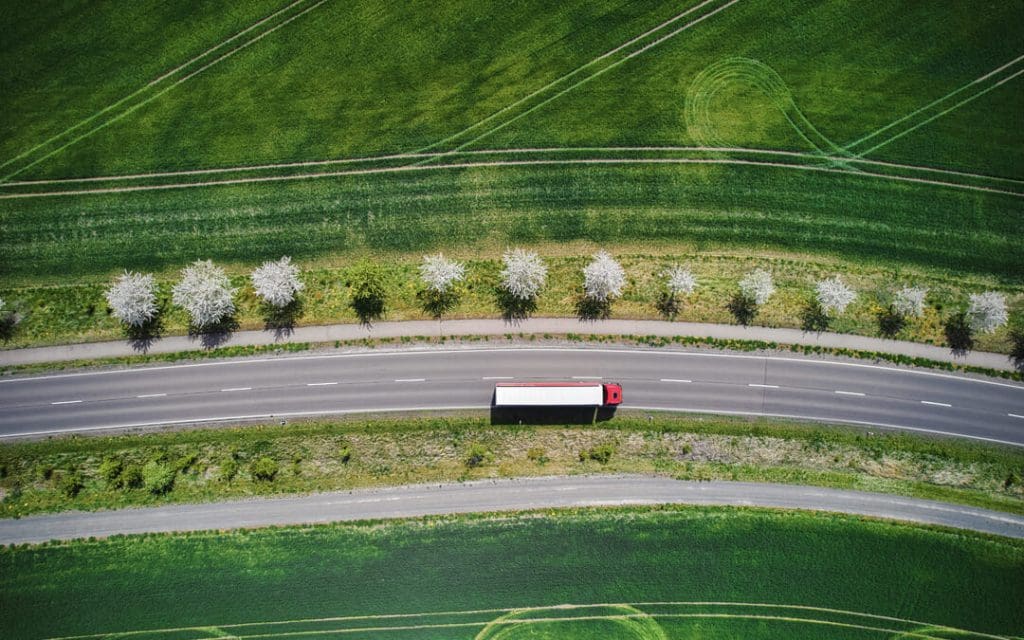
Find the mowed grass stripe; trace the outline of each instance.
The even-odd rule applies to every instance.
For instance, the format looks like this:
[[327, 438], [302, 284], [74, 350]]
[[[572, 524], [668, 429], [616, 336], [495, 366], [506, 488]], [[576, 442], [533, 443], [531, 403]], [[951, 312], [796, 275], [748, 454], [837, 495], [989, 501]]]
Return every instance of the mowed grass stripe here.
[[320, 0], [318, 2], [231, 50], [196, 70], [184, 76], [150, 96], [113, 116], [107, 120], [56, 148], [0, 178], [0, 182], [8, 180], [62, 152], [70, 147], [115, 123], [162, 96], [176, 87], [195, 77], [224, 60], [243, 50], [327, 2], [327, 0]]

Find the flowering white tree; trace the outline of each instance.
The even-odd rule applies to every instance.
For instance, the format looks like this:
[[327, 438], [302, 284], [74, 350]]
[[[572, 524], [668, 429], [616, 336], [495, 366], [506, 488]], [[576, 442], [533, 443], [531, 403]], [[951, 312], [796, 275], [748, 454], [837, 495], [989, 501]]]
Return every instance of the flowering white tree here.
[[464, 279], [465, 275], [465, 267], [463, 263], [444, 258], [443, 254], [439, 253], [435, 255], [424, 256], [423, 261], [419, 268], [420, 276], [423, 283], [428, 290], [437, 294], [446, 294], [455, 283]]
[[905, 316], [921, 317], [924, 313], [925, 299], [929, 289], [922, 287], [905, 287], [898, 291], [895, 295], [892, 306], [894, 311], [899, 314]]
[[663, 275], [666, 279], [666, 284], [670, 295], [687, 295], [693, 292], [697, 285], [696, 279], [691, 271], [679, 265], [675, 265], [664, 271]]
[[533, 299], [546, 284], [547, 268], [543, 261], [536, 253], [523, 250], [518, 248], [507, 252], [503, 255], [504, 267], [501, 273], [502, 285], [512, 296], [521, 300]]
[[182, 280], [173, 288], [172, 299], [175, 304], [184, 308], [189, 312], [193, 326], [200, 329], [214, 325], [234, 312], [233, 294], [237, 291], [230, 286], [230, 281], [222, 269], [208, 260], [196, 262], [182, 270]]
[[752, 301], [757, 305], [763, 305], [771, 296], [775, 290], [771, 273], [763, 269], [758, 268], [753, 271], [748, 273], [740, 280], [739, 284], [742, 295]]
[[155, 317], [157, 312], [154, 278], [151, 274], [143, 274], [125, 271], [106, 292], [105, 297], [114, 314], [122, 323], [135, 328], [141, 327]]
[[290, 257], [285, 256], [277, 261], [268, 261], [252, 272], [251, 278], [256, 294], [266, 302], [274, 307], [281, 308], [285, 307], [293, 302], [297, 293], [304, 288], [304, 284], [299, 280], [299, 268], [292, 264]]
[[584, 291], [586, 296], [592, 300], [603, 301], [619, 296], [625, 283], [625, 273], [621, 265], [610, 255], [602, 250], [595, 254], [591, 262], [583, 269], [584, 279]]
[[967, 313], [971, 329], [980, 332], [989, 332], [993, 331], [1006, 323], [1008, 318], [1005, 296], [995, 291], [990, 291], [983, 293], [970, 295], [970, 301]]
[[856, 297], [855, 291], [843, 282], [839, 276], [835, 276], [820, 281], [816, 284], [817, 300], [822, 311], [827, 314], [833, 312], [842, 313]]

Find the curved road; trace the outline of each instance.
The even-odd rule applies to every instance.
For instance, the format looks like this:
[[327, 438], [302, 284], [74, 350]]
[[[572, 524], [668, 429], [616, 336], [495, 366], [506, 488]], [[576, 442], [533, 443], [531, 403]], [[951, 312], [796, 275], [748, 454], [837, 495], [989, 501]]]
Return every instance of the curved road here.
[[422, 485], [287, 497], [87, 513], [74, 512], [0, 520], [0, 544], [36, 543], [50, 540], [151, 532], [191, 531], [421, 516], [439, 514], [577, 507], [668, 504], [752, 506], [838, 512], [947, 526], [1024, 539], [1024, 517], [965, 506], [888, 495], [801, 486], [729, 482], [685, 482], [662, 477], [620, 476], [549, 477], [469, 482], [460, 484]]
[[0, 380], [0, 439], [94, 430], [336, 413], [489, 407], [496, 380], [604, 379], [624, 384], [624, 408], [792, 417], [923, 431], [1024, 446], [1024, 385], [910, 369], [792, 357], [632, 349], [543, 348], [485, 348], [448, 350], [440, 349], [259, 358]]

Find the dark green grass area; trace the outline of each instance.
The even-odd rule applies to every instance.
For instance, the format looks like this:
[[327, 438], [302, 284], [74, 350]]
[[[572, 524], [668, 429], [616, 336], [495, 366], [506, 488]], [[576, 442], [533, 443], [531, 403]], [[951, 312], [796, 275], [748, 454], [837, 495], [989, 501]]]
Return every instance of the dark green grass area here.
[[124, 269], [159, 270], [201, 258], [248, 264], [286, 254], [301, 258], [561, 242], [579, 239], [605, 244], [651, 242], [698, 250], [723, 247], [752, 252], [793, 251], [826, 254], [857, 262], [893, 266], [905, 263], [963, 273], [988, 273], [1014, 284], [1024, 276], [1024, 260], [1018, 246], [1021, 198], [891, 182], [879, 179], [756, 167], [635, 166], [440, 169], [412, 174], [371, 175], [298, 182], [104, 195], [0, 201], [0, 218], [5, 250], [0, 260], [0, 276], [11, 282], [41, 283], [108, 274]]
[[[1024, 597], [1024, 547], [1017, 541], [832, 515], [717, 508], [671, 508], [551, 512], [545, 515], [483, 516], [177, 536], [157, 535], [0, 550], [0, 601], [4, 603], [3, 636], [12, 639], [197, 626], [206, 629], [145, 635], [158, 639], [319, 631], [315, 637], [352, 637], [323, 631], [377, 626], [364, 637], [443, 638], [606, 638], [900, 638], [899, 633], [882, 634], [782, 620], [675, 617], [665, 614], [718, 614], [804, 618], [904, 630], [921, 630], [921, 624], [873, 619], [854, 614], [875, 614], [992, 633], [1022, 633], [1024, 614], [1018, 605]], [[568, 622], [484, 628], [488, 621], [587, 616], [632, 616], [619, 621]], [[839, 609], [854, 613], [739, 606], [638, 604], [681, 601], [795, 605]], [[308, 621], [313, 618], [483, 610], [493, 611], [393, 618]], [[594, 608], [543, 609], [506, 615], [507, 608], [605, 604]], [[457, 625], [391, 634], [379, 626]], [[280, 625], [231, 626], [243, 622], [291, 621]]]
[[[718, 0], [502, 113], [502, 109], [698, 3], [639, 3], [620, 0], [502, 3], [468, 1], [385, 3], [363, 0], [325, 3], [84, 139], [20, 173], [14, 179], [88, 176], [363, 156], [422, 148], [497, 113], [494, 119], [435, 148], [453, 149], [506, 122], [511, 124], [469, 146], [740, 145], [805, 152], [850, 144], [1021, 55], [1024, 10], [1018, 1], [981, 8], [970, 0], [942, 3], [742, 0], [620, 65], [625, 56], [726, 2]], [[579, 240], [599, 242], [659, 242], [681, 247], [813, 252], [860, 262], [915, 265], [992, 275], [1019, 283], [1024, 271], [1017, 240], [1024, 208], [1020, 197], [863, 177], [758, 167], [656, 167], [650, 165], [452, 170], [122, 194], [0, 200], [0, 277], [13, 284], [107, 275], [123, 268], [164, 269], [201, 257], [245, 262], [288, 254], [301, 258]], [[145, 1], [128, 12], [76, 6], [14, 14], [22, 20], [0, 47], [0, 59], [20, 69], [0, 96], [9, 132], [0, 161], [75, 123], [116, 96], [215, 44], [279, 6], [252, 5], [226, 13], [211, 4], [188, 18]], [[1019, 115], [1024, 107], [1024, 80], [1017, 78], [868, 156], [1019, 179], [1024, 176]], [[891, 172], [1020, 191], [1019, 183], [886, 169]], [[934, 112], [927, 111], [853, 149], [859, 152], [921, 123]], [[694, 84], [702, 72], [724, 61], [735, 65], [719, 86]], [[685, 107], [703, 99], [710, 117], [692, 128]], [[59, 189], [136, 184], [124, 181], [33, 187]], [[549, 102], [544, 101], [594, 72], [608, 71]], [[212, 179], [195, 176], [144, 180], [146, 184]], [[152, 32], [169, 33], [151, 53]], [[9, 170], [42, 159], [38, 153], [9, 166]], [[145, 59], [140, 72], [118, 62]], [[283, 22], [282, 17], [251, 33], [256, 36]]]

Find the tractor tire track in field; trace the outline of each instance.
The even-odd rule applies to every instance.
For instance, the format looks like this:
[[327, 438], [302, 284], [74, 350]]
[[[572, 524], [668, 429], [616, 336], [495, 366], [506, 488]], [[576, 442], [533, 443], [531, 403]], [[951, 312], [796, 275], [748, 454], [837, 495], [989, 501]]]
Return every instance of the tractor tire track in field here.
[[[270, 638], [341, 633], [376, 632], [470, 627], [483, 627], [478, 637], [485, 637], [490, 628], [546, 622], [594, 621], [622, 619], [668, 619], [695, 618], [750, 619], [833, 625], [857, 629], [890, 633], [897, 636], [941, 640], [946, 635], [953, 634], [968, 640], [1009, 640], [1006, 636], [968, 630], [950, 626], [923, 622], [911, 619], [822, 607], [768, 603], [730, 602], [662, 602], [559, 604], [555, 605], [389, 614], [371, 614], [288, 620], [281, 620], [123, 631], [82, 635], [53, 637], [45, 640], [95, 640], [113, 635], [123, 638], [134, 636], [153, 636], [158, 640], [162, 635], [214, 631], [232, 638]], [[626, 610], [626, 613], [598, 614], [600, 609]], [[438, 618], [454, 618], [448, 622], [429, 622]], [[264, 633], [239, 633], [246, 629], [253, 629]], [[269, 631], [273, 627], [291, 629], [277, 632]], [[906, 628], [879, 627], [882, 623]], [[334, 623], [332, 627], [324, 629], [325, 623]], [[302, 626], [310, 626], [310, 630], [302, 630]], [[558, 616], [546, 615], [558, 612]]]
[[[575, 158], [569, 159], [497, 160], [493, 161], [447, 163], [429, 165], [407, 165], [347, 170], [238, 178], [193, 182], [122, 186], [56, 191], [43, 191], [0, 194], [0, 200], [124, 193], [291, 181], [383, 174], [390, 174], [461, 169], [537, 166], [604, 165], [732, 165], [819, 172], [958, 189], [1024, 198], [1024, 192], [942, 180], [848, 169], [827, 165], [801, 164], [728, 158]], [[829, 160], [828, 156], [816, 156], [818, 160]]]
[[[225, 167], [131, 174], [18, 181], [0, 183], [0, 188], [32, 187], [51, 185], [128, 181], [193, 176], [216, 175], [299, 168], [383, 162], [434, 157], [429, 153], [399, 153], [373, 156]], [[693, 146], [663, 146], [617, 146], [543, 147], [467, 150], [450, 154], [456, 156], [586, 153], [710, 153], [779, 156], [815, 161], [825, 160], [822, 154], [789, 150], [742, 147]], [[980, 181], [1024, 185], [1024, 180], [934, 167], [852, 157], [843, 159], [845, 164], [859, 164], [903, 171], [931, 173]]]
[[[901, 124], [938, 106], [969, 88], [982, 83], [1016, 65], [1024, 59], [1024, 54], [1009, 62], [987, 73], [925, 105], [874, 131], [854, 141], [843, 146], [844, 150], [853, 152], [855, 147]], [[904, 132], [886, 139], [866, 151], [857, 152], [857, 156], [862, 156], [885, 145], [923, 125], [978, 97], [1016, 77], [1021, 72], [1017, 72], [1009, 77], [1001, 80], [982, 91], [971, 96], [967, 99]]]
[[[659, 30], [665, 25], [660, 26], [640, 36], [562, 77], [483, 120], [456, 134], [420, 151], [432, 148], [448, 142], [458, 142], [457, 146], [447, 152], [437, 152], [435, 160], [457, 151], [461, 151], [481, 140], [495, 133], [568, 93], [639, 55], [687, 30], [740, 1], [730, 0], [719, 6], [616, 60], [513, 116], [505, 119], [498, 124], [465, 142], [459, 142], [460, 137], [500, 114], [513, 108], [524, 104], [532, 98], [537, 97], [579, 72], [623, 49], [628, 44], [635, 43], [647, 35]], [[706, 6], [714, 0], [707, 0], [674, 18], [672, 22]], [[434, 159], [420, 161], [420, 164], [430, 162]]]
[[453, 141], [478, 128], [520, 105], [542, 94], [566, 80], [586, 69], [651, 35], [656, 33], [694, 12], [717, 0], [705, 0], [700, 3], [639, 35], [559, 77], [527, 95], [501, 108], [495, 112], [458, 132], [447, 137], [415, 151], [414, 153], [422, 153]]
[[8, 167], [19, 160], [25, 159], [53, 144], [61, 142], [74, 132], [110, 112], [114, 112], [112, 116], [99, 124], [22, 165], [0, 178], [1, 184], [61, 152], [71, 146], [116, 122], [176, 87], [260, 40], [328, 1], [322, 0], [287, 18], [195, 70], [179, 78], [169, 85], [137, 102], [132, 103], [133, 99], [143, 95], [223, 48], [243, 36], [270, 23], [276, 18], [310, 0], [297, 0], [292, 3], [160, 76], [139, 89], [72, 126], [1, 164], [0, 169]]

